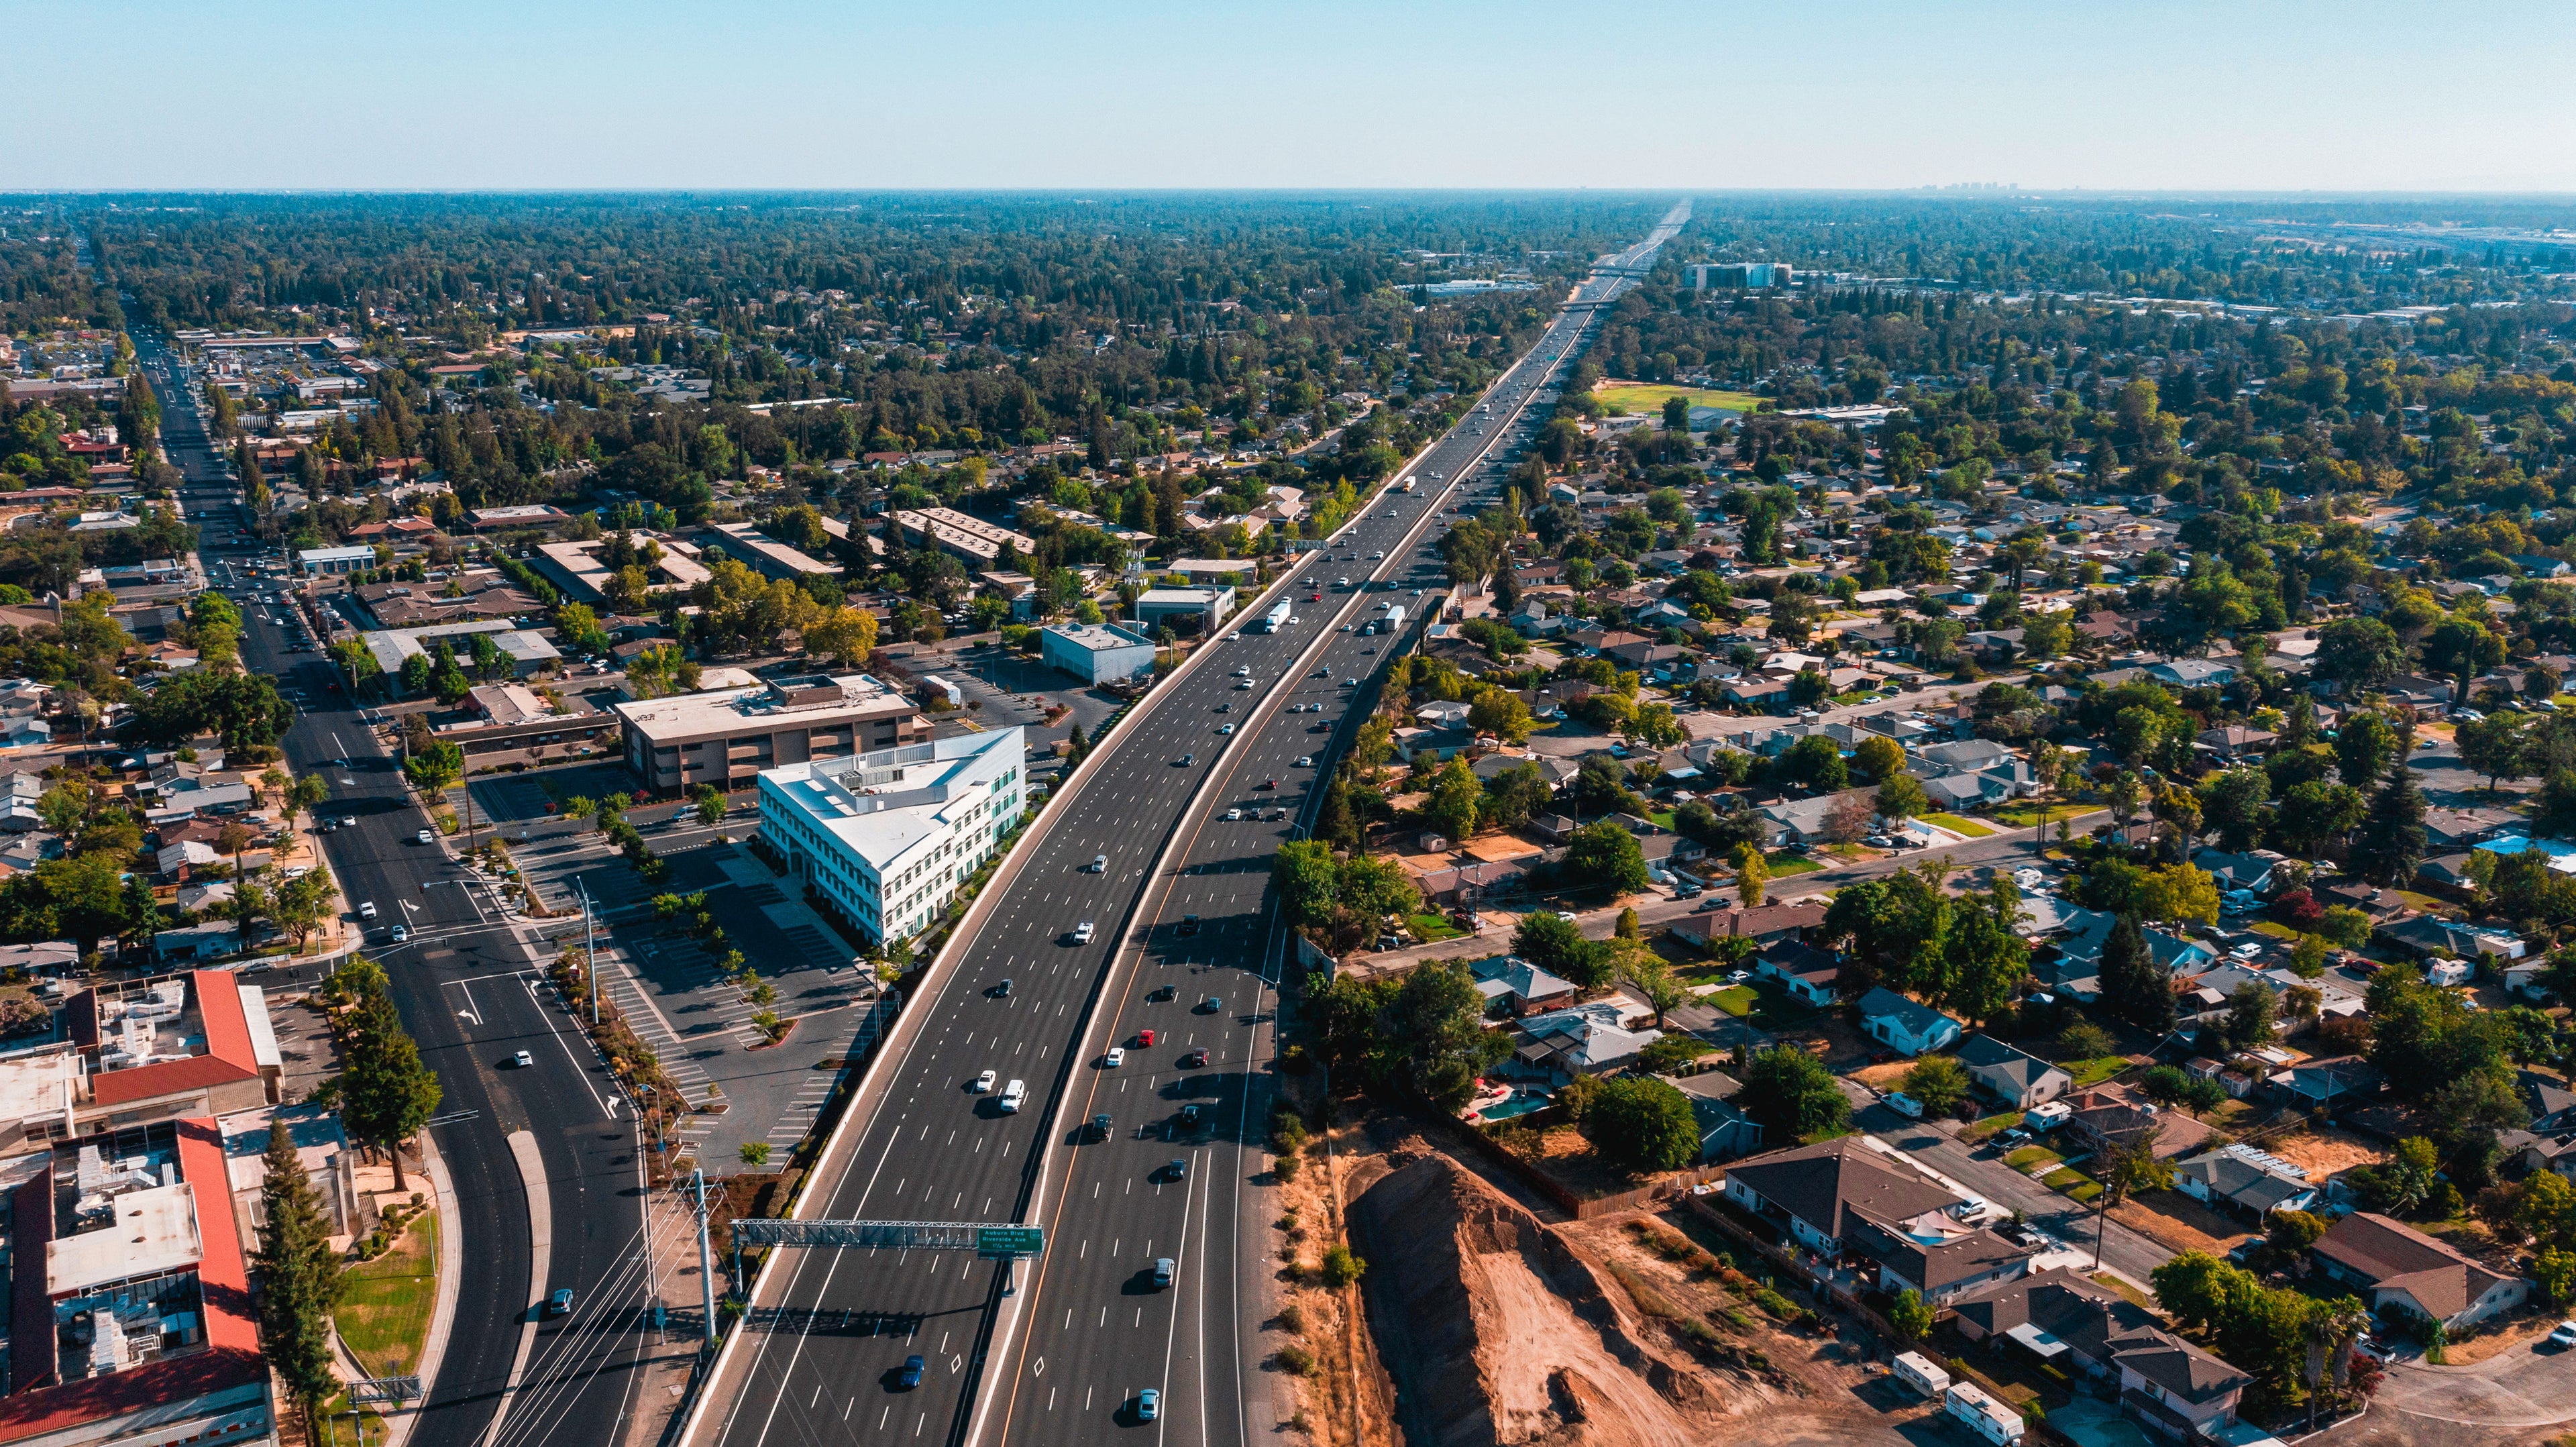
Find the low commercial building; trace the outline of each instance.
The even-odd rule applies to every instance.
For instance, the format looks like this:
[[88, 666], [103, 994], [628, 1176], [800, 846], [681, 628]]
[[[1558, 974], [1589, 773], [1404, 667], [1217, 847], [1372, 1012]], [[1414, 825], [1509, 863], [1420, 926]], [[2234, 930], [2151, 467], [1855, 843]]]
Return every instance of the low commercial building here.
[[476, 533], [488, 533], [530, 528], [550, 530], [568, 523], [571, 516], [549, 505], [533, 504], [500, 507], [469, 511], [465, 516], [470, 527]]
[[60, 1140], [187, 1115], [216, 1114], [275, 1104], [284, 1069], [262, 989], [221, 970], [196, 970], [127, 984], [83, 990], [68, 996], [58, 1015], [56, 1041], [0, 1055], [0, 1151], [31, 1141]]
[[750, 523], [711, 524], [708, 535], [711, 545], [721, 548], [725, 553], [771, 579], [795, 582], [807, 577], [839, 578], [844, 570], [839, 564], [815, 557], [802, 550], [767, 537]]
[[1203, 629], [1213, 629], [1235, 608], [1236, 590], [1231, 585], [1151, 589], [1137, 598], [1136, 611], [1140, 626], [1149, 629], [1168, 619], [1197, 619]]
[[853, 758], [798, 763], [758, 774], [762, 837], [818, 900], [872, 939], [904, 938], [934, 921], [962, 883], [995, 854], [1021, 817], [1025, 803], [1025, 734], [1017, 726], [861, 754]]
[[367, 546], [306, 549], [299, 550], [297, 556], [299, 572], [306, 575], [342, 575], [374, 568], [377, 562], [375, 550]]
[[911, 700], [867, 674], [782, 678], [752, 687], [614, 704], [624, 734], [626, 763], [641, 785], [657, 795], [685, 792], [704, 782], [729, 790], [747, 787], [764, 770], [914, 743], [929, 732]]
[[1073, 624], [1046, 627], [1040, 630], [1041, 658], [1043, 662], [1091, 683], [1122, 682], [1152, 671], [1158, 646], [1150, 636], [1116, 624], [1085, 625]]
[[0, 1161], [0, 1212], [10, 1245], [1, 1268], [12, 1305], [0, 1399], [0, 1443], [76, 1447], [122, 1444], [247, 1447], [279, 1440], [255, 1319], [243, 1238], [217, 1123], [201, 1115], [137, 1125], [38, 1148]]
[[409, 658], [416, 655], [434, 655], [439, 641], [444, 640], [461, 661], [470, 657], [472, 635], [488, 635], [494, 645], [511, 658], [515, 676], [527, 677], [559, 667], [562, 655], [539, 631], [513, 628], [507, 619], [487, 619], [410, 628], [374, 630], [361, 634], [361, 639], [386, 675], [398, 677]]
[[1012, 530], [943, 506], [924, 509], [900, 509], [891, 513], [891, 519], [907, 538], [918, 545], [938, 547], [979, 570], [993, 568], [1006, 547], [1025, 557], [1035, 552], [1036, 540]]
[[[605, 538], [542, 544], [531, 553], [530, 561], [537, 571], [564, 591], [571, 601], [595, 604], [605, 602], [605, 589], [613, 572], [600, 557], [608, 542]], [[649, 539], [659, 556], [647, 571], [651, 587], [688, 589], [709, 576], [694, 545], [662, 535], [637, 535], [638, 546]]]

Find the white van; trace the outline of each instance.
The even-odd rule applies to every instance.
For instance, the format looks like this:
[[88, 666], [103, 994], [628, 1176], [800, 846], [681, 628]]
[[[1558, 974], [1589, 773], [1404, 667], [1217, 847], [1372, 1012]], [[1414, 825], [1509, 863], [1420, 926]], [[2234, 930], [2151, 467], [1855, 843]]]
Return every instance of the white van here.
[[1017, 1113], [1025, 1100], [1027, 1091], [1024, 1080], [1014, 1078], [1009, 1081], [1000, 1097], [999, 1106], [1004, 1113]]
[[1900, 1114], [1912, 1119], [1920, 1119], [1926, 1111], [1922, 1103], [1904, 1092], [1889, 1092], [1884, 1098], [1885, 1103]]
[[1895, 1379], [1926, 1398], [1941, 1397], [1951, 1385], [1951, 1379], [1946, 1371], [1921, 1352], [1906, 1352], [1894, 1358], [1892, 1373]]

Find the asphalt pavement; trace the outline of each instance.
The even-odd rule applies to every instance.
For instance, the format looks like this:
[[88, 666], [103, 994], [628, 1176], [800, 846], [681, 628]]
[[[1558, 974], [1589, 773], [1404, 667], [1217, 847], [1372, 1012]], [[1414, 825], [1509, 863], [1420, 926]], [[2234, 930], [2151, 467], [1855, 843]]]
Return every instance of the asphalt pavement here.
[[[1546, 376], [1561, 372], [1595, 323], [1589, 312], [1570, 312], [1490, 394], [1501, 411], [1464, 424], [1414, 463], [1418, 494], [1388, 493], [1294, 574], [1297, 623], [1278, 635], [1246, 632], [1205, 649], [1153, 693], [1007, 861], [855, 1102], [813, 1217], [1038, 1223], [1050, 1229], [1045, 1258], [1015, 1271], [1012, 1296], [997, 1265], [939, 1253], [824, 1247], [788, 1254], [765, 1275], [749, 1325], [719, 1374], [694, 1439], [749, 1447], [781, 1438], [1096, 1440], [1137, 1424], [1137, 1389], [1165, 1393], [1157, 1435], [1247, 1443], [1273, 1435], [1257, 1356], [1240, 1345], [1266, 1314], [1263, 1217], [1252, 1177], [1266, 1113], [1271, 990], [1285, 943], [1263, 900], [1270, 853], [1303, 819], [1332, 747], [1363, 716], [1395, 642], [1356, 631], [1380, 604], [1435, 604], [1441, 568], [1428, 544], [1461, 479], [1514, 434], [1509, 423]], [[984, 1069], [1031, 1086], [1028, 1109], [1015, 1114], [969, 1086]], [[1176, 1261], [1176, 1284], [1157, 1290], [1151, 1268], [1161, 1256]], [[1178, 1120], [1187, 1104], [1214, 1107], [1193, 1131]], [[902, 1365], [923, 1356], [922, 1385], [902, 1387]], [[1344, 592], [1323, 582], [1346, 574], [1376, 585]], [[1283, 819], [1222, 819], [1251, 805]], [[1098, 927], [1091, 944], [1071, 943], [1083, 922]], [[1114, 1067], [1105, 1054], [1118, 1041], [1131, 1053]]]
[[[322, 776], [331, 793], [315, 814], [356, 821], [319, 839], [350, 906], [374, 903], [365, 950], [386, 966], [396, 1006], [444, 1088], [436, 1131], [459, 1197], [464, 1292], [449, 1347], [411, 1440], [418, 1447], [512, 1447], [541, 1440], [569, 1422], [608, 1441], [635, 1404], [625, 1368], [642, 1346], [641, 1313], [646, 1291], [637, 1266], [643, 1185], [632, 1120], [604, 1066], [540, 981], [537, 958], [489, 893], [457, 866], [444, 843], [418, 844], [426, 818], [320, 652], [300, 651], [292, 629], [271, 621], [281, 608], [244, 605], [243, 665], [312, 700], [281, 742], [292, 773]], [[199, 552], [209, 572], [241, 602], [261, 547], [249, 537], [237, 487], [201, 427], [195, 385], [154, 334], [135, 332], [138, 356], [163, 400], [165, 448], [181, 473], [184, 512], [203, 530]], [[533, 1235], [526, 1188], [509, 1143], [514, 1132], [531, 1134], [549, 1187], [550, 1254], [546, 1283], [531, 1284]], [[568, 1316], [537, 1318], [539, 1299], [552, 1287], [572, 1287], [576, 1306]], [[399, 947], [388, 936], [397, 921], [413, 936]], [[507, 1065], [524, 1048], [535, 1062], [524, 1069]], [[509, 1418], [494, 1422], [505, 1393], [510, 1394]]]

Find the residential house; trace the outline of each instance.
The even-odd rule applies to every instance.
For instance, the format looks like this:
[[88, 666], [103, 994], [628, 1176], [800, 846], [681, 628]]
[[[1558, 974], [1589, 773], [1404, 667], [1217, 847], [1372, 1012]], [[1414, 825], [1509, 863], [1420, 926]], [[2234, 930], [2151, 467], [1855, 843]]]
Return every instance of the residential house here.
[[2119, 1385], [2122, 1412], [2167, 1440], [2216, 1441], [2235, 1420], [2239, 1399], [2253, 1377], [2170, 1332], [2156, 1314], [2089, 1280], [2073, 1268], [2061, 1266], [1982, 1288], [1953, 1302], [1953, 1326], [1971, 1342], [2011, 1343], [2066, 1374]]
[[2318, 1188], [2306, 1179], [2306, 1170], [2248, 1146], [2230, 1145], [2174, 1162], [2175, 1188], [2219, 1211], [2247, 1216], [2258, 1223], [2275, 1210], [2306, 1210], [2318, 1200]]
[[2072, 1110], [2063, 1125], [2064, 1138], [2079, 1149], [2095, 1152], [2130, 1148], [2152, 1136], [2155, 1156], [2168, 1161], [2196, 1152], [2212, 1134], [2210, 1126], [2134, 1097], [2125, 1086], [2106, 1086], [2078, 1094], [2068, 1102]]
[[2501, 809], [2487, 808], [2429, 808], [2425, 811], [2424, 824], [2428, 848], [2435, 854], [2467, 850], [2494, 839], [2508, 829], [2525, 823], [2520, 817]]
[[1964, 1222], [1972, 1207], [1960, 1194], [1903, 1159], [1872, 1148], [1866, 1137], [1846, 1137], [1752, 1157], [1727, 1168], [1724, 1198], [1828, 1261], [1857, 1256], [1875, 1279], [1871, 1284], [1892, 1293], [1911, 1288], [1937, 1304], [2027, 1271], [2030, 1252], [1988, 1228]]
[[2336, 1223], [2309, 1249], [2312, 1267], [2328, 1281], [2357, 1288], [2374, 1311], [2432, 1319], [2454, 1330], [2484, 1320], [2521, 1303], [2528, 1296], [2529, 1282], [2490, 1269], [2447, 1244], [2376, 1212], [2354, 1212]]
[[2212, 875], [2222, 891], [2244, 890], [2258, 894], [2267, 893], [2272, 885], [2276, 866], [2281, 860], [2268, 852], [2236, 854], [2212, 848], [2202, 848], [2192, 855], [2191, 863]]
[[1693, 1109], [1700, 1142], [1696, 1163], [1709, 1164], [1747, 1155], [1759, 1149], [1764, 1127], [1732, 1103], [1732, 1098], [1741, 1088], [1740, 1082], [1719, 1071], [1705, 1071], [1691, 1076], [1663, 1077], [1683, 1094]]
[[1790, 903], [1700, 911], [1673, 922], [1669, 931], [1685, 942], [1705, 949], [1713, 939], [1746, 938], [1765, 948], [1778, 943], [1797, 940], [1808, 930], [1822, 928], [1827, 910], [1826, 901], [1817, 899]]
[[2144, 671], [2147, 675], [2176, 688], [2221, 687], [2235, 679], [2237, 671], [2233, 665], [2216, 660], [2185, 658], [2150, 665]]
[[2332, 1110], [2359, 1103], [2376, 1095], [2385, 1081], [2379, 1071], [2359, 1056], [2339, 1056], [2305, 1060], [2269, 1077], [2265, 1086], [2277, 1096], [2306, 1108]]
[[1903, 1055], [1911, 1057], [1941, 1048], [1960, 1038], [1963, 1030], [1960, 1022], [1928, 1006], [1880, 986], [1863, 995], [1856, 1004], [1865, 1034]]
[[1766, 847], [1774, 849], [1791, 845], [1811, 846], [1840, 841], [1835, 835], [1855, 830], [1865, 834], [1876, 822], [1875, 789], [1854, 789], [1816, 797], [1766, 805], [1758, 810], [1766, 824]]
[[2527, 947], [2522, 938], [2505, 930], [2450, 921], [2429, 915], [2416, 915], [2376, 929], [2375, 935], [2423, 959], [2477, 959], [2488, 955], [2503, 960], [2523, 958]]
[[1498, 1009], [1514, 1017], [1522, 1017], [1572, 1003], [1579, 987], [1516, 956], [1503, 956], [1475, 962], [1468, 967], [1479, 991], [1488, 1002], [1488, 1014]]
[[1838, 959], [1833, 951], [1810, 946], [1795, 940], [1785, 940], [1766, 946], [1751, 965], [1754, 976], [1777, 981], [1787, 993], [1806, 1004], [1829, 1009], [1837, 1000]]
[[1523, 1018], [1516, 1048], [1503, 1068], [1506, 1073], [1547, 1080], [1553, 1085], [1562, 1085], [1579, 1076], [1601, 1074], [1633, 1063], [1646, 1046], [1662, 1036], [1660, 1029], [1633, 1030], [1626, 1028], [1622, 1007], [1616, 1000], [1606, 1000]]
[[2023, 1110], [2060, 1097], [2073, 1088], [2073, 1076], [2060, 1067], [1979, 1033], [1968, 1037], [1955, 1053], [1974, 1085], [2007, 1104]]

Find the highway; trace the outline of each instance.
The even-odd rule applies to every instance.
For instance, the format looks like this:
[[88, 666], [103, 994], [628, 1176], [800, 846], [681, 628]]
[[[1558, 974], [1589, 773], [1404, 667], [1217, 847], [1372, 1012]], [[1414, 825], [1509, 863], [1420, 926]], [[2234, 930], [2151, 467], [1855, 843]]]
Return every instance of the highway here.
[[[199, 525], [205, 570], [243, 609], [242, 662], [303, 701], [282, 746], [294, 774], [319, 774], [331, 791], [317, 815], [356, 821], [319, 838], [350, 905], [375, 903], [366, 952], [386, 967], [396, 1005], [445, 1091], [435, 1135], [458, 1197], [462, 1237], [441, 1247], [462, 1252], [464, 1290], [444, 1358], [410, 1442], [416, 1447], [532, 1447], [543, 1442], [611, 1442], [635, 1407], [626, 1366], [640, 1346], [645, 1287], [638, 1260], [644, 1186], [632, 1119], [607, 1069], [538, 979], [538, 957], [488, 892], [455, 863], [446, 845], [416, 842], [427, 821], [324, 655], [301, 647], [287, 604], [261, 601], [276, 585], [250, 572], [264, 546], [251, 537], [229, 466], [209, 445], [197, 407], [197, 385], [156, 335], [135, 331], [138, 358], [162, 400], [164, 447], [184, 478], [179, 491], [188, 520]], [[575, 1289], [575, 1310], [565, 1317], [537, 1318], [528, 1195], [510, 1142], [526, 1132], [547, 1185], [551, 1242], [546, 1283]], [[312, 978], [311, 966], [261, 980], [273, 986]], [[398, 947], [388, 937], [393, 923], [406, 922], [413, 938]], [[535, 1065], [505, 1068], [525, 1048]]]
[[[1460, 482], [1530, 432], [1529, 397], [1567, 368], [1596, 325], [1593, 310], [1567, 310], [1462, 423], [1409, 465], [1418, 493], [1390, 490], [1292, 573], [1296, 624], [1276, 636], [1247, 631], [1199, 651], [1102, 744], [1004, 866], [872, 1069], [821, 1167], [828, 1180], [806, 1217], [1039, 1223], [1050, 1230], [1046, 1258], [1016, 1270], [1017, 1294], [1004, 1295], [1002, 1268], [961, 1255], [832, 1249], [786, 1252], [762, 1274], [751, 1322], [728, 1351], [690, 1435], [696, 1447], [832, 1442], [1088, 1441], [1136, 1427], [1136, 1389], [1155, 1386], [1167, 1402], [1153, 1439], [1250, 1445], [1275, 1433], [1252, 1335], [1267, 1312], [1262, 1205], [1254, 1179], [1268, 1111], [1269, 1024], [1285, 941], [1265, 901], [1269, 855], [1307, 816], [1339, 745], [1364, 716], [1396, 641], [1357, 630], [1388, 604], [1418, 616], [1443, 601], [1436, 544], [1445, 510], [1475, 500]], [[968, 1085], [984, 1069], [1030, 1084], [1029, 1109], [1010, 1115]], [[1687, 219], [1686, 206], [1607, 266], [1639, 265]], [[1587, 282], [1575, 299], [1598, 302], [1632, 284], [1615, 274]], [[1157, 1291], [1150, 1274], [1158, 1256], [1177, 1261], [1174, 1287]], [[906, 1357], [926, 1358], [921, 1386], [899, 1385]], [[1179, 1126], [1182, 1105], [1211, 1107], [1199, 1131]], [[1100, 927], [1091, 946], [1071, 945], [1069, 931], [1086, 920]], [[1224, 812], [1258, 806], [1265, 818], [1227, 821]], [[1108, 1067], [1104, 1052], [1124, 1042], [1125, 1064]]]

